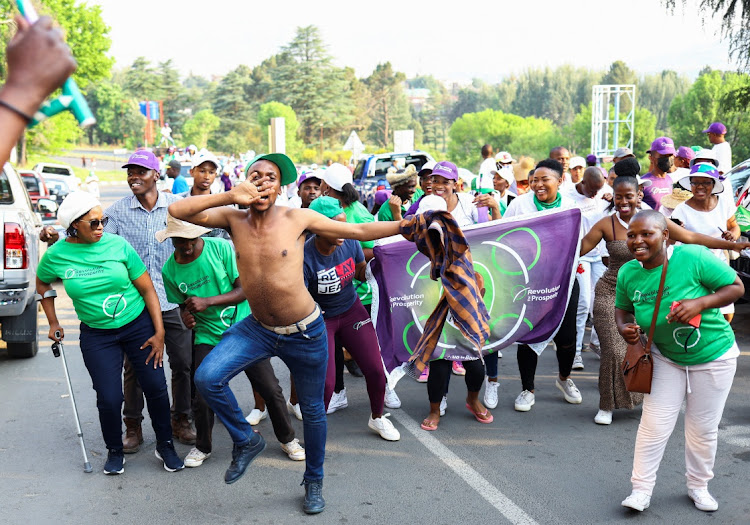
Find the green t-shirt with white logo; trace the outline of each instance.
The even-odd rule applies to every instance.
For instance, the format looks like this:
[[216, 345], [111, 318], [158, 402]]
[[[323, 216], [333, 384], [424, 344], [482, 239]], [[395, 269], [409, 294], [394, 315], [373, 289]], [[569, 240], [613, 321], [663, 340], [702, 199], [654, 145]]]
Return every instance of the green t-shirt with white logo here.
[[[177, 263], [173, 253], [164, 265], [162, 272], [167, 298], [171, 303], [182, 304], [190, 297], [211, 297], [230, 292], [234, 287], [234, 283], [239, 275], [232, 245], [224, 239], [216, 237], [203, 237], [204, 245], [202, 252], [194, 261], [184, 264]], [[224, 332], [232, 325], [248, 316], [250, 312], [247, 300], [235, 305], [226, 305], [212, 306], [201, 312], [194, 314], [197, 323], [193, 330], [196, 344], [206, 344], [214, 346], [218, 344]]]
[[[692, 326], [675, 322], [669, 323], [666, 319], [673, 301], [696, 298], [708, 295], [720, 288], [732, 284], [737, 276], [734, 270], [715, 256], [705, 247], [693, 245], [680, 245], [675, 247], [669, 263], [654, 336], [654, 343], [661, 353], [678, 364], [685, 366], [707, 363], [718, 358], [731, 348], [735, 341], [734, 331], [717, 308], [703, 310], [699, 328], [694, 331]], [[646, 270], [634, 259], [621, 266], [618, 274], [616, 294], [616, 308], [634, 313], [637, 323], [646, 334], [649, 330], [663, 266]]]
[[66, 291], [72, 300], [77, 315], [80, 321], [93, 328], [106, 329], [120, 328], [137, 318], [145, 308], [145, 303], [137, 288], [131, 283], [146, 271], [146, 267], [132, 246], [120, 236], [105, 232], [98, 242], [88, 244], [84, 243], [57, 242], [46, 251], [37, 268], [37, 275], [42, 282], [51, 283], [58, 278], [62, 280]]

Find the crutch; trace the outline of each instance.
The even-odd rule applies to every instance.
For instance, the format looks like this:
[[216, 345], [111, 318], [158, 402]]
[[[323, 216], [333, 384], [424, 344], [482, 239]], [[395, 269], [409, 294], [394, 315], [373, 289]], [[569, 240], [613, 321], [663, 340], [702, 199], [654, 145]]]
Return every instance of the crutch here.
[[88, 459], [79, 418], [71, 382], [64, 351], [64, 346], [61, 340], [59, 340], [61, 335], [60, 331], [56, 331], [55, 336], [58, 340], [53, 343], [52, 350], [54, 357], [62, 357], [62, 361], [69, 393], [76, 422], [77, 434], [80, 444], [84, 460], [84, 472], [89, 473], [93, 471], [92, 467]]

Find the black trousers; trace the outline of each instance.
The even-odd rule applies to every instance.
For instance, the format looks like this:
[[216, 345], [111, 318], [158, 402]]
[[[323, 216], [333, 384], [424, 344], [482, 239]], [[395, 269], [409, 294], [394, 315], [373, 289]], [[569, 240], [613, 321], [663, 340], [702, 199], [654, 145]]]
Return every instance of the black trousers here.
[[[565, 377], [570, 375], [575, 356], [576, 340], [576, 317], [580, 288], [577, 280], [575, 280], [568, 305], [560, 328], [554, 339], [560, 376]], [[539, 356], [527, 345], [518, 345], [517, 357], [523, 390], [534, 391], [534, 380]]]
[[[447, 387], [452, 369], [452, 361], [441, 359], [430, 361], [429, 365], [430, 369], [427, 384], [428, 395], [430, 403], [436, 403], [440, 402], [447, 391]], [[465, 380], [468, 392], [479, 392], [485, 377], [485, 370], [484, 365], [480, 359], [474, 360], [461, 361], [466, 371]]]

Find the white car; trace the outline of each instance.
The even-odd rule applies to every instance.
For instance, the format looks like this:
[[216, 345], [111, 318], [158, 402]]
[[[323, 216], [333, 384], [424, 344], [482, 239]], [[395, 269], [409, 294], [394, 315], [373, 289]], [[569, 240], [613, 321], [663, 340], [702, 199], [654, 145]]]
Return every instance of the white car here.
[[72, 167], [64, 164], [44, 163], [39, 163], [33, 167], [33, 170], [40, 174], [44, 177], [46, 175], [52, 175], [65, 177], [69, 187], [73, 191], [80, 189], [81, 183], [80, 179], [76, 176]]

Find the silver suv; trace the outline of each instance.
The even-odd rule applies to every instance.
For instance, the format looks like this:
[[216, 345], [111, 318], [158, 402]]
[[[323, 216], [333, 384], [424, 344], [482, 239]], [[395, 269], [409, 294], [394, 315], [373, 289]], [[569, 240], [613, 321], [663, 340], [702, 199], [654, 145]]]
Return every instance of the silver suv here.
[[[2, 340], [6, 341], [8, 353], [11, 357], [33, 357], [38, 351], [37, 330], [37, 303], [35, 299], [35, 282], [36, 270], [39, 258], [39, 233], [42, 223], [39, 215], [33, 211], [32, 205], [26, 189], [20, 177], [7, 162], [0, 174], [0, 213], [3, 223], [3, 234], [0, 238], [0, 248], [2, 255], [0, 266], [0, 323], [2, 330]], [[56, 208], [56, 203], [47, 199], [40, 199], [38, 206], [45, 209]]]

